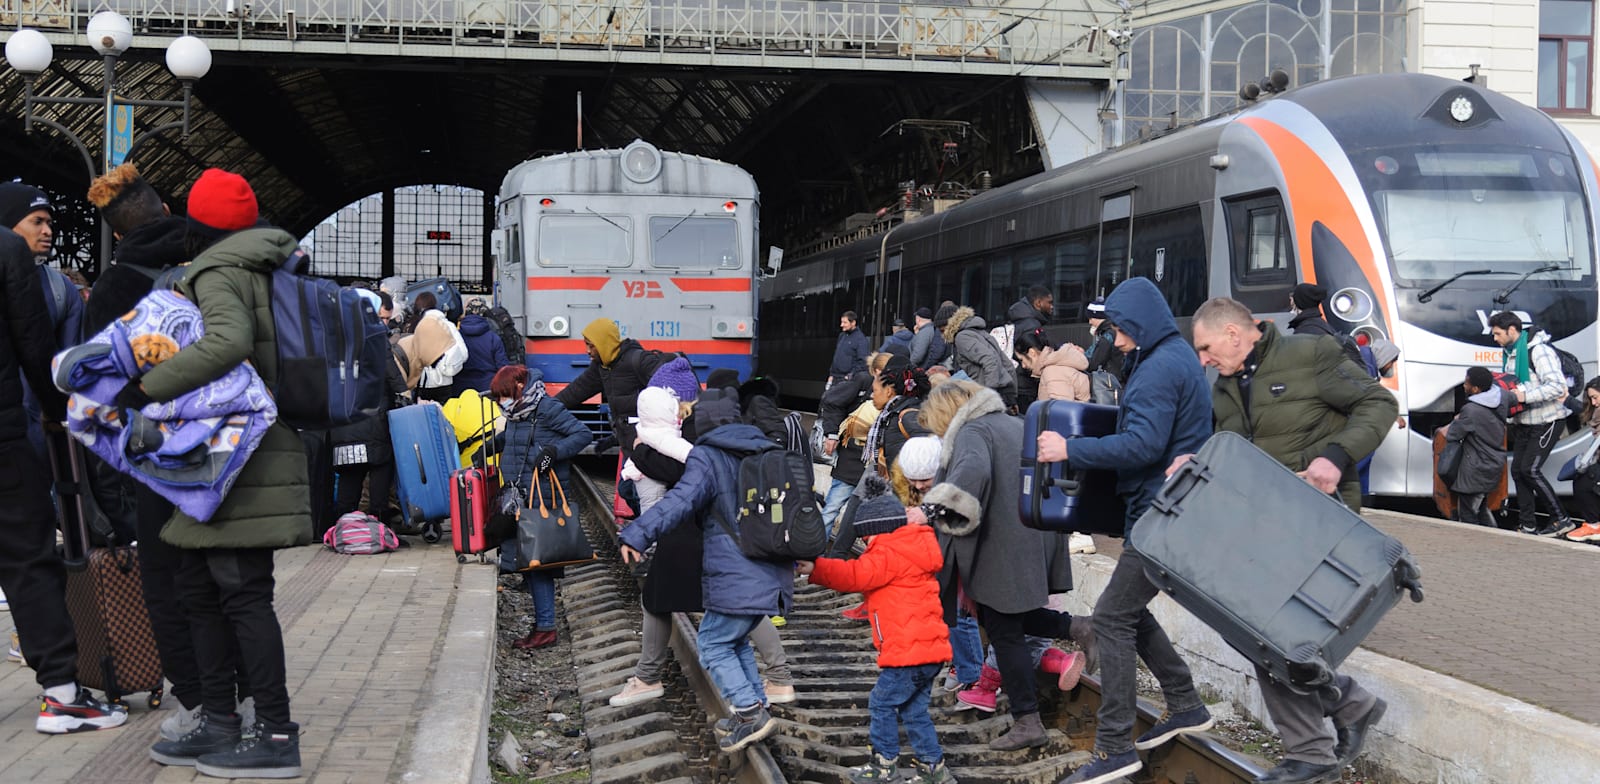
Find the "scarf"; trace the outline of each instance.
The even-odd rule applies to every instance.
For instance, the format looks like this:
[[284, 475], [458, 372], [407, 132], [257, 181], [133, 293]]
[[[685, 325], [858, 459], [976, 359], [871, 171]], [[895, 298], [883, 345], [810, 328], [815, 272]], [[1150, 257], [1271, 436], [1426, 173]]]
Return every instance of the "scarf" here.
[[884, 406], [879, 416], [875, 418], [868, 432], [862, 454], [863, 463], [870, 468], [877, 465], [877, 454], [882, 428], [885, 422], [894, 417], [898, 409], [898, 405], [905, 397], [901, 395], [897, 395]]
[[520, 397], [512, 403], [506, 414], [509, 421], [524, 421], [532, 419], [536, 414], [540, 404], [546, 395], [545, 385], [542, 380], [533, 380], [525, 383]]
[[1519, 332], [1519, 336], [1514, 344], [1502, 353], [1502, 372], [1507, 372], [1507, 364], [1514, 359], [1514, 373], [1519, 383], [1528, 383], [1530, 376], [1528, 341], [1528, 334], [1525, 330]]

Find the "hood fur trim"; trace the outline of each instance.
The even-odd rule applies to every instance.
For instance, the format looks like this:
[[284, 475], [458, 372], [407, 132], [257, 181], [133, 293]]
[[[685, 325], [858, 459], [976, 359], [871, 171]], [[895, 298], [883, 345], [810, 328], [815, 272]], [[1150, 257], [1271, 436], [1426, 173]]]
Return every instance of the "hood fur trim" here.
[[971, 307], [963, 306], [958, 308], [950, 317], [942, 331], [942, 335], [947, 343], [953, 343], [955, 336], [966, 322], [974, 316], [975, 312]]
[[991, 389], [984, 388], [968, 400], [957, 412], [950, 422], [942, 439], [940, 467], [948, 466], [953, 455], [958, 432], [967, 422], [992, 413], [1004, 413], [1006, 408], [998, 393]]

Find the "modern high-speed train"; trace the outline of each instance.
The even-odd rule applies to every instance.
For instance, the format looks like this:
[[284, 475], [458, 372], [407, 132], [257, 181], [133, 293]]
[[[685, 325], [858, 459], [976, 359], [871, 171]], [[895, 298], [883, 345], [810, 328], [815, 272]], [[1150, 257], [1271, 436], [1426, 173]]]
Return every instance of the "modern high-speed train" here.
[[[1147, 276], [1163, 291], [1182, 325], [1209, 296], [1233, 296], [1263, 316], [1286, 325], [1290, 289], [1301, 281], [1314, 281], [1331, 292], [1323, 307], [1330, 323], [1347, 334], [1392, 340], [1402, 350], [1396, 374], [1382, 382], [1398, 396], [1406, 427], [1394, 430], [1375, 456], [1370, 489], [1378, 495], [1426, 496], [1432, 493], [1431, 433], [1454, 415], [1465, 368], [1482, 364], [1498, 371], [1501, 351], [1490, 339], [1488, 316], [1506, 309], [1545, 330], [1594, 375], [1600, 353], [1596, 319], [1596, 164], [1577, 140], [1542, 112], [1472, 84], [1417, 73], [1341, 77], [1283, 92], [1223, 115], [979, 194], [946, 212], [897, 225], [887, 233], [790, 262], [762, 291], [763, 372], [778, 376], [789, 394], [819, 394], [843, 310], [856, 310], [879, 341], [885, 324], [946, 299], [970, 305], [994, 325], [1033, 283], [1055, 292], [1054, 337], [1084, 342], [1083, 307], [1130, 276]], [[1548, 462], [1552, 472], [1574, 453], [1580, 440], [1569, 433]]]

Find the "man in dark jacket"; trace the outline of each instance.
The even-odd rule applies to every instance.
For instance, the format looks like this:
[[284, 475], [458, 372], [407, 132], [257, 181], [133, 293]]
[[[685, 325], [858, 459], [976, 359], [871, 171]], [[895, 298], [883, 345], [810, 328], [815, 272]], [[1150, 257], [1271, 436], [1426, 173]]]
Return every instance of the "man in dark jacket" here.
[[[1053, 295], [1047, 287], [1033, 284], [1028, 290], [1026, 296], [1010, 306], [1007, 317], [1013, 329], [1011, 341], [1014, 345], [1016, 337], [1047, 325], [1053, 315]], [[1016, 403], [1020, 411], [1024, 411], [1038, 398], [1039, 380], [1029, 372], [1016, 373]]]
[[[164, 526], [160, 538], [183, 551], [177, 578], [179, 597], [189, 621], [202, 683], [204, 711], [198, 728], [179, 740], [156, 743], [149, 754], [161, 764], [195, 767], [201, 774], [222, 777], [293, 777], [300, 773], [299, 726], [291, 720], [282, 630], [274, 610], [273, 550], [310, 543], [309, 483], [305, 448], [293, 428], [274, 422], [244, 466], [220, 507], [206, 523], [178, 511]], [[277, 334], [272, 309], [270, 273], [298, 247], [295, 238], [279, 228], [257, 227], [259, 213], [253, 190], [242, 176], [209, 168], [196, 181], [188, 194], [188, 245], [193, 259], [173, 286], [200, 310], [206, 334], [123, 389], [116, 402], [131, 408], [184, 395], [248, 360], [269, 388], [275, 388], [279, 377]], [[235, 675], [227, 630], [237, 633], [239, 661], [249, 677], [257, 715], [253, 738], [242, 734], [241, 717], [235, 713]]]
[[865, 370], [865, 361], [870, 351], [870, 345], [867, 337], [858, 328], [858, 317], [854, 311], [845, 311], [840, 318], [840, 334], [829, 370], [828, 383], [831, 384], [844, 379], [855, 373]]
[[[794, 564], [750, 559], [741, 552], [736, 524], [740, 458], [772, 446], [758, 428], [740, 423], [718, 425], [701, 435], [690, 452], [682, 479], [658, 502], [620, 532], [623, 563], [640, 563], [643, 553], [667, 532], [684, 524], [699, 524], [702, 530], [703, 552], [702, 600], [705, 611], [697, 633], [701, 662], [735, 714], [723, 726], [729, 731], [718, 742], [723, 753], [734, 753], [771, 734], [777, 727], [764, 705], [763, 685], [759, 677], [748, 635], [768, 616], [787, 614], [793, 600]], [[738, 413], [730, 409], [721, 419], [730, 422]], [[704, 419], [700, 407], [697, 403], [696, 419]]]
[[489, 394], [489, 386], [497, 370], [510, 364], [504, 343], [491, 321], [487, 318], [488, 306], [481, 298], [474, 297], [466, 303], [465, 314], [461, 320], [459, 330], [467, 347], [468, 357], [461, 370], [454, 378], [454, 392], [458, 395], [468, 389], [473, 389], [485, 395]]
[[9, 229], [0, 228], [0, 462], [6, 478], [0, 481], [0, 582], [16, 626], [24, 659], [36, 671], [36, 680], [44, 692], [35, 726], [38, 731], [53, 734], [116, 727], [127, 721], [127, 710], [100, 701], [76, 683], [78, 653], [74, 629], [65, 604], [65, 570], [55, 550], [54, 521], [49, 494], [50, 479], [27, 440], [27, 417], [23, 410], [21, 380], [24, 374], [36, 391], [48, 422], [59, 423], [65, 419], [66, 400], [50, 380], [53, 343], [38, 274], [26, 243]]
[[[1217, 298], [1206, 302], [1195, 314], [1192, 326], [1195, 349], [1202, 363], [1220, 374], [1211, 391], [1217, 430], [1239, 433], [1323, 492], [1338, 493], [1353, 510], [1359, 510], [1360, 490], [1355, 463], [1378, 448], [1398, 414], [1395, 397], [1324, 336], [1281, 336], [1270, 320], [1257, 324], [1248, 308], [1233, 299]], [[1340, 698], [1329, 701], [1319, 694], [1300, 694], [1273, 679], [1269, 671], [1257, 666], [1256, 673], [1265, 704], [1284, 741], [1284, 760], [1258, 781], [1279, 784], [1299, 784], [1326, 780], [1356, 758], [1369, 728], [1381, 718], [1386, 705], [1346, 674], [1334, 675]], [[1187, 460], [1186, 454], [1174, 462], [1170, 471]]]
[[948, 351], [939, 328], [935, 326], [933, 319], [934, 315], [933, 311], [925, 306], [915, 312], [914, 332], [909, 352], [911, 365], [924, 371], [933, 366], [942, 362]]
[[[1130, 530], [1155, 497], [1164, 481], [1166, 468], [1179, 455], [1195, 452], [1211, 433], [1212, 406], [1204, 371], [1190, 346], [1184, 342], [1162, 294], [1150, 280], [1137, 276], [1121, 283], [1105, 302], [1107, 319], [1113, 324], [1115, 346], [1127, 356], [1128, 373], [1116, 434], [1068, 439], [1048, 430], [1038, 436], [1038, 459], [1043, 462], [1068, 462], [1073, 470], [1100, 469], [1117, 471], [1117, 491], [1126, 501], [1125, 532]], [[1146, 606], [1159, 591], [1145, 576], [1143, 561], [1135, 551], [1126, 547], [1094, 609], [1093, 624], [1102, 672], [1102, 697], [1093, 759], [1067, 779], [1064, 784], [1104, 784], [1142, 769], [1137, 751], [1155, 748], [1180, 734], [1203, 731], [1214, 723], [1195, 689], [1189, 669]], [[1166, 703], [1166, 717], [1134, 742], [1131, 737], [1136, 711], [1136, 656], [1144, 661], [1162, 686]]]
[[1456, 521], [1494, 527], [1498, 527], [1485, 504], [1486, 496], [1498, 485], [1505, 473], [1506, 400], [1488, 368], [1468, 367], [1462, 387], [1468, 397], [1464, 406], [1449, 426], [1446, 435], [1447, 442], [1459, 444], [1460, 456], [1454, 479], [1448, 485], [1454, 496]]
[[634, 339], [621, 339], [618, 323], [608, 317], [593, 320], [581, 333], [592, 361], [586, 370], [554, 396], [556, 400], [571, 410], [597, 394], [609, 406], [614, 436], [624, 456], [631, 454], [634, 438], [634, 428], [629, 419], [637, 416], [636, 398], [659, 367], [672, 359], [673, 355], [645, 349]]

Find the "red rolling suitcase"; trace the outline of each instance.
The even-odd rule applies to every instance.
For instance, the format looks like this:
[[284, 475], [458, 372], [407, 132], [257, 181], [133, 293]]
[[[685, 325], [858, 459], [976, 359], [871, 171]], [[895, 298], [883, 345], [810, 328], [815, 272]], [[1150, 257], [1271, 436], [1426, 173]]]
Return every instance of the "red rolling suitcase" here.
[[[152, 709], [162, 704], [164, 677], [146, 606], [135, 546], [119, 544], [112, 526], [93, 501], [81, 445], [64, 434], [45, 434], [55, 483], [57, 521], [62, 531], [64, 558], [67, 568], [66, 603], [74, 627], [78, 650], [78, 682], [85, 686], [103, 690], [110, 701], [120, 703], [126, 694], [148, 691], [147, 703]], [[91, 546], [91, 531], [109, 546]]]
[[491, 504], [500, 487], [498, 470], [493, 463], [494, 438], [492, 434], [483, 439], [483, 446], [472, 454], [474, 465], [453, 471], [450, 476], [450, 514], [452, 542], [459, 562], [465, 562], [468, 555], [477, 555], [480, 563], [487, 563], [486, 551], [499, 545], [489, 540], [488, 531]]

